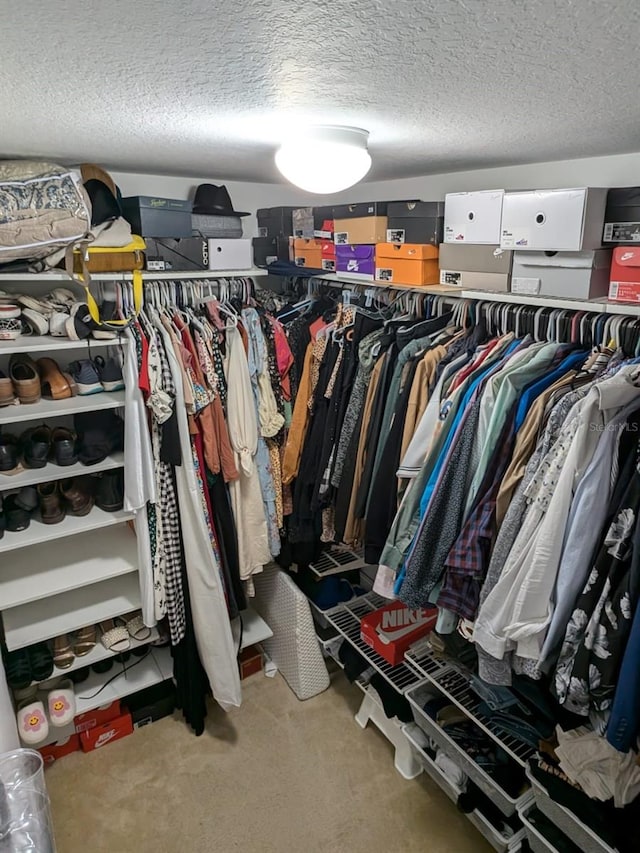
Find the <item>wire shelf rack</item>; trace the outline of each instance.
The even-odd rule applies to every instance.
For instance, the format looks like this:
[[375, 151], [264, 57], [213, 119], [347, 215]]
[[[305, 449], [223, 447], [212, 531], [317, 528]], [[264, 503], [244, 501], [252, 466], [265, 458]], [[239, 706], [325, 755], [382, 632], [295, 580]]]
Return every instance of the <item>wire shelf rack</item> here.
[[325, 613], [326, 618], [338, 631], [394, 688], [403, 693], [407, 689], [420, 681], [421, 677], [404, 662], [394, 666], [390, 664], [361, 639], [360, 630], [360, 621], [363, 615], [377, 609], [388, 601], [375, 594], [367, 594]]
[[332, 547], [322, 553], [317, 560], [309, 564], [309, 568], [317, 577], [321, 578], [349, 571], [358, 570], [365, 567], [367, 565], [360, 555], [348, 549]]

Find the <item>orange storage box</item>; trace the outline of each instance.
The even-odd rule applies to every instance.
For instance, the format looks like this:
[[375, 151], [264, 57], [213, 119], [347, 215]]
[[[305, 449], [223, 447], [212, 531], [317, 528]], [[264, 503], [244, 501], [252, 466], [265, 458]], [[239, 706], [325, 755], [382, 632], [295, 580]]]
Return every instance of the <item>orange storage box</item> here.
[[439, 284], [438, 246], [427, 244], [415, 244], [379, 243], [376, 247], [376, 281], [413, 286], [434, 285]]
[[322, 252], [322, 241], [316, 239], [298, 238], [294, 238], [294, 261], [297, 266], [321, 270], [322, 266], [321, 264]]

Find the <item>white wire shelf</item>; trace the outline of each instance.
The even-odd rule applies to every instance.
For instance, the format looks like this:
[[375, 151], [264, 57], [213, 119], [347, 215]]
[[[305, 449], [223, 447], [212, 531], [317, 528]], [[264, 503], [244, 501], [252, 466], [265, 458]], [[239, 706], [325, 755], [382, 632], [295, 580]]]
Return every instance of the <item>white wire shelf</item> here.
[[403, 662], [395, 666], [390, 664], [361, 639], [360, 622], [362, 616], [389, 602], [371, 592], [324, 613], [328, 621], [396, 690], [403, 692], [422, 679], [417, 673]]
[[124, 452], [118, 452], [93, 465], [87, 466], [79, 462], [69, 466], [60, 466], [51, 461], [42, 468], [36, 469], [23, 468], [15, 473], [0, 472], [0, 492], [67, 478], [80, 476], [123, 467], [124, 463]]
[[12, 651], [65, 634], [85, 626], [97, 623], [140, 608], [141, 600], [139, 578], [134, 564], [130, 564], [128, 573], [114, 576], [101, 581], [88, 578], [88, 584], [4, 610], [2, 617], [5, 631], [5, 637], [8, 650]]
[[322, 552], [318, 559], [308, 565], [309, 567], [316, 576], [320, 578], [355, 570], [359, 570], [367, 565], [361, 556], [348, 549], [340, 548], [334, 546]]
[[52, 418], [84, 412], [124, 407], [125, 403], [125, 391], [117, 391], [108, 393], [104, 392], [96, 394], [72, 397], [61, 400], [42, 399], [36, 403], [13, 405], [0, 408], [0, 426], [12, 423], [19, 423], [32, 420], [45, 420]]
[[503, 729], [499, 724], [490, 718], [479, 713], [480, 700], [470, 687], [467, 672], [463, 673], [458, 664], [436, 658], [426, 648], [426, 643], [420, 642], [404, 654], [407, 664], [421, 677], [425, 677], [448, 699], [470, 717], [473, 722], [517, 762], [524, 767], [529, 758], [534, 754], [535, 750]]

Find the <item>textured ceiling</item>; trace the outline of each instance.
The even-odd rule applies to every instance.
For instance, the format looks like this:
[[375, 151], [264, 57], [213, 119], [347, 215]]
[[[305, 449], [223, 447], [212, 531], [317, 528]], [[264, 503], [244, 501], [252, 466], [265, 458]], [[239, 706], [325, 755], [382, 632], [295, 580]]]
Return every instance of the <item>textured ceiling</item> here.
[[69, 162], [89, 159], [118, 170], [185, 175], [211, 174], [228, 180], [278, 181], [272, 157], [277, 142], [292, 124], [303, 122], [351, 124], [369, 129], [373, 164], [369, 179], [386, 179], [461, 169], [627, 152], [640, 150], [638, 84], [640, 80], [640, 4], [631, 0], [563, 0], [240, 0], [235, 2], [138, 0], [20, 0], [4, 15], [0, 32], [0, 156], [48, 155]]

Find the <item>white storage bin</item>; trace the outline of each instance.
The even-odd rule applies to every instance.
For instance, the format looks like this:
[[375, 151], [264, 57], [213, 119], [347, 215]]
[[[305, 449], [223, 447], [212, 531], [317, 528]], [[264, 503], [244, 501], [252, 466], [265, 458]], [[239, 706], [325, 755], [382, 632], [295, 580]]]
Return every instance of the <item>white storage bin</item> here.
[[495, 244], [500, 243], [502, 211], [504, 190], [487, 190], [474, 192], [450, 193], [445, 196], [444, 243]]
[[527, 771], [527, 775], [531, 784], [537, 808], [565, 834], [581, 849], [582, 853], [618, 853], [615, 849], [606, 844], [596, 833], [568, 809], [552, 800], [543, 785]]
[[405, 692], [406, 697], [411, 704], [415, 722], [426, 734], [436, 742], [442, 751], [452, 759], [462, 770], [495, 804], [507, 817], [515, 813], [519, 804], [523, 804], [530, 794], [529, 789], [517, 798], [513, 798], [498, 785], [439, 725], [424, 712], [423, 707], [426, 702], [440, 695], [434, 686], [427, 682], [422, 682]]
[[600, 188], [578, 188], [508, 193], [504, 196], [502, 212], [502, 224], [500, 244], [502, 248], [520, 250], [581, 251], [601, 247], [607, 190]]
[[[469, 820], [498, 853], [514, 853], [522, 849], [522, 842], [525, 836], [524, 828], [510, 837], [503, 835], [479, 810], [475, 810], [466, 815]], [[403, 727], [403, 732], [414, 748], [417, 753], [425, 771], [435, 783], [439, 786], [452, 802], [457, 803], [459, 797], [464, 790], [449, 780], [435, 762], [424, 750], [408, 724]]]
[[520, 818], [523, 824], [531, 853], [559, 853], [556, 847], [549, 842], [528, 819], [528, 815], [535, 807], [535, 802], [520, 812]]
[[209, 261], [209, 270], [249, 270], [253, 267], [251, 241], [247, 239], [208, 239]]

